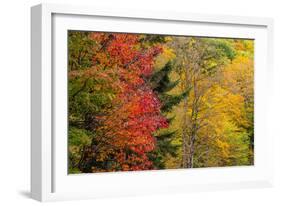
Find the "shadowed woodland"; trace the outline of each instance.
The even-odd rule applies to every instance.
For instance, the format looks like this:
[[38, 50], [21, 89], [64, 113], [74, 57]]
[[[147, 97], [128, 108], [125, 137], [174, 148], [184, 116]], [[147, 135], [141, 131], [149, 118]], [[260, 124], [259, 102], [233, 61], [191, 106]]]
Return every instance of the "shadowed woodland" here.
[[68, 36], [68, 165], [69, 173], [85, 173], [144, 170], [211, 167], [254, 165], [254, 40], [173, 36], [162, 35], [69, 31]]

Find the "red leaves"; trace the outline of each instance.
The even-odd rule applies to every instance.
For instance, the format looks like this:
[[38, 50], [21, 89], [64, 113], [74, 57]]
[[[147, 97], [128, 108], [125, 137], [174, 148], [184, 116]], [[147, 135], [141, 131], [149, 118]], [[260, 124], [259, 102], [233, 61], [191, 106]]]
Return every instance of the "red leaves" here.
[[146, 154], [155, 149], [156, 140], [154, 139], [153, 134], [157, 129], [169, 126], [166, 120], [160, 113], [161, 104], [158, 98], [148, 86], [143, 79], [144, 76], [148, 76], [152, 74], [153, 70], [154, 57], [163, 50], [159, 47], [153, 47], [148, 49], [142, 48], [138, 42], [138, 35], [128, 34], [115, 34], [95, 33], [91, 36], [100, 46], [97, 53], [93, 59], [93, 64], [98, 64], [115, 71], [119, 77], [118, 85], [121, 89], [114, 100], [114, 108], [101, 118], [104, 125], [97, 130], [106, 137], [108, 144], [115, 149], [115, 158], [122, 170], [135, 170], [154, 169], [152, 164]]
[[115, 36], [114, 34], [114, 39], [110, 44], [107, 49], [107, 50], [111, 57], [112, 58], [116, 61], [115, 62], [121, 65], [125, 65], [130, 63], [135, 58], [138, 56], [138, 51], [133, 47], [136, 45], [137, 41], [137, 37], [136, 35], [120, 34], [116, 34]]

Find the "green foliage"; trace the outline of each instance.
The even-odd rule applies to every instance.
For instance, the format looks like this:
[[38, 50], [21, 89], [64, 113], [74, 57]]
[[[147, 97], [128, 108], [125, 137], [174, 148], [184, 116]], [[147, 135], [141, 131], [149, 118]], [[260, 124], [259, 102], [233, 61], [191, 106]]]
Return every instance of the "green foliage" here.
[[254, 44], [252, 40], [173, 36], [146, 34], [123, 34], [96, 32], [68, 31], [68, 145], [69, 173], [120, 171], [193, 167], [207, 167], [252, 165], [254, 157], [254, 96], [253, 87], [254, 83], [253, 70]]
[[[153, 74], [149, 81], [150, 84], [153, 89], [153, 91], [157, 93], [160, 100], [162, 104], [161, 108], [161, 112], [165, 114], [170, 124], [174, 118], [168, 118], [167, 113], [172, 111], [173, 107], [179, 104], [182, 100], [188, 96], [190, 89], [181, 93], [176, 95], [171, 95], [167, 93], [175, 88], [179, 84], [179, 80], [172, 81], [169, 75], [173, 69], [172, 63], [169, 60], [163, 68]], [[157, 140], [157, 150], [153, 154], [158, 158], [154, 159], [152, 158], [156, 167], [160, 169], [165, 168], [165, 156], [169, 155], [176, 158], [178, 148], [179, 150], [179, 145], [175, 145], [172, 141], [176, 131], [169, 131], [169, 128], [164, 130], [160, 130], [155, 136]]]
[[208, 39], [210, 46], [213, 46], [215, 49], [215, 53], [217, 53], [216, 57], [217, 56], [225, 55], [228, 59], [233, 60], [235, 58], [236, 54], [236, 52], [232, 45], [232, 40], [222, 39], [215, 39], [211, 38], [213, 39]]
[[89, 32], [73, 31], [69, 31], [68, 34], [68, 66], [69, 70], [76, 70], [88, 68], [92, 66], [92, 57], [94, 53], [93, 47], [97, 44], [94, 41], [89, 38]]
[[161, 93], [165, 93], [168, 92], [178, 85], [179, 81], [180, 80], [172, 81], [170, 80], [169, 75], [173, 68], [172, 65], [173, 64], [169, 61], [161, 70], [155, 72], [151, 78], [150, 80], [151, 86], [153, 89], [155, 91], [161, 94]]
[[74, 127], [70, 127], [68, 135], [68, 140], [70, 145], [77, 146], [85, 146], [90, 144], [91, 143], [91, 139], [92, 133], [87, 130], [83, 129], [79, 129]]
[[82, 155], [82, 151], [85, 147], [90, 145], [91, 143], [92, 137], [92, 133], [84, 129], [80, 129], [73, 127], [70, 126], [68, 135], [69, 153], [68, 151], [69, 159], [69, 165], [70, 165], [69, 169], [71, 173], [77, 173], [79, 172], [78, 167], [80, 159], [81, 161]]
[[166, 43], [165, 36], [163, 35], [145, 34], [147, 35], [143, 35], [140, 39], [140, 41], [142, 44], [145, 43], [151, 44], [162, 43], [160, 44]]
[[171, 72], [173, 69], [172, 63], [169, 61], [163, 68], [153, 74], [150, 80], [150, 84], [154, 91], [157, 92], [162, 104], [161, 111], [165, 113], [171, 111], [175, 105], [179, 104], [189, 93], [190, 92], [190, 88], [180, 94], [176, 95], [172, 95], [168, 94], [168, 92], [175, 88], [179, 83], [180, 80], [172, 81], [171, 80], [169, 76]]
[[192, 88], [188, 88], [188, 90], [179, 95], [174, 96], [176, 95], [163, 94], [159, 95], [159, 97], [161, 101], [162, 103], [163, 101], [163, 104], [161, 108], [162, 111], [165, 112], [169, 112], [174, 108], [172, 107], [178, 104], [187, 96], [188, 96], [189, 93], [191, 89]]

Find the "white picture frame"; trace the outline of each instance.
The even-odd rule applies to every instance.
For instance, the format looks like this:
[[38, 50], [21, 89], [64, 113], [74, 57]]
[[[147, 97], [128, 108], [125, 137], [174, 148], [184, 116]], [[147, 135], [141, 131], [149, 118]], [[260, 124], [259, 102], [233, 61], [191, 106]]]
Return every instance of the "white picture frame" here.
[[[270, 91], [273, 72], [273, 19], [266, 18], [192, 14], [184, 13], [164, 13], [158, 12], [117, 10], [105, 8], [93, 8], [89, 7], [51, 4], [41, 4], [31, 8], [31, 48], [32, 52], [31, 69], [31, 92], [32, 96], [31, 103], [32, 114], [31, 119], [31, 197], [37, 200], [44, 201], [78, 199], [158, 193], [167, 193], [197, 191], [203, 191], [246, 188], [255, 187], [268, 187], [273, 185], [273, 137], [268, 128], [267, 110], [270, 106]], [[255, 132], [257, 138], [255, 142], [255, 165], [251, 167], [184, 169], [157, 171], [105, 173], [96, 174], [72, 175], [67, 175], [66, 142], [66, 92], [67, 80], [66, 75], [67, 49], [65, 33], [68, 29], [152, 33], [196, 35], [204, 36], [256, 38], [255, 53]], [[132, 182], [137, 183], [138, 187], [133, 186]]]

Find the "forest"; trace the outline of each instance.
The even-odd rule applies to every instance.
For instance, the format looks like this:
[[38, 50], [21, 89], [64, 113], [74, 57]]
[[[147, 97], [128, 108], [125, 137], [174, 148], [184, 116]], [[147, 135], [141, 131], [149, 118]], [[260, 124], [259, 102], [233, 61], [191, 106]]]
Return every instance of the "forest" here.
[[254, 165], [254, 39], [246, 39], [163, 35], [79, 31], [69, 30], [68, 35], [68, 174], [169, 169], [238, 166]]

